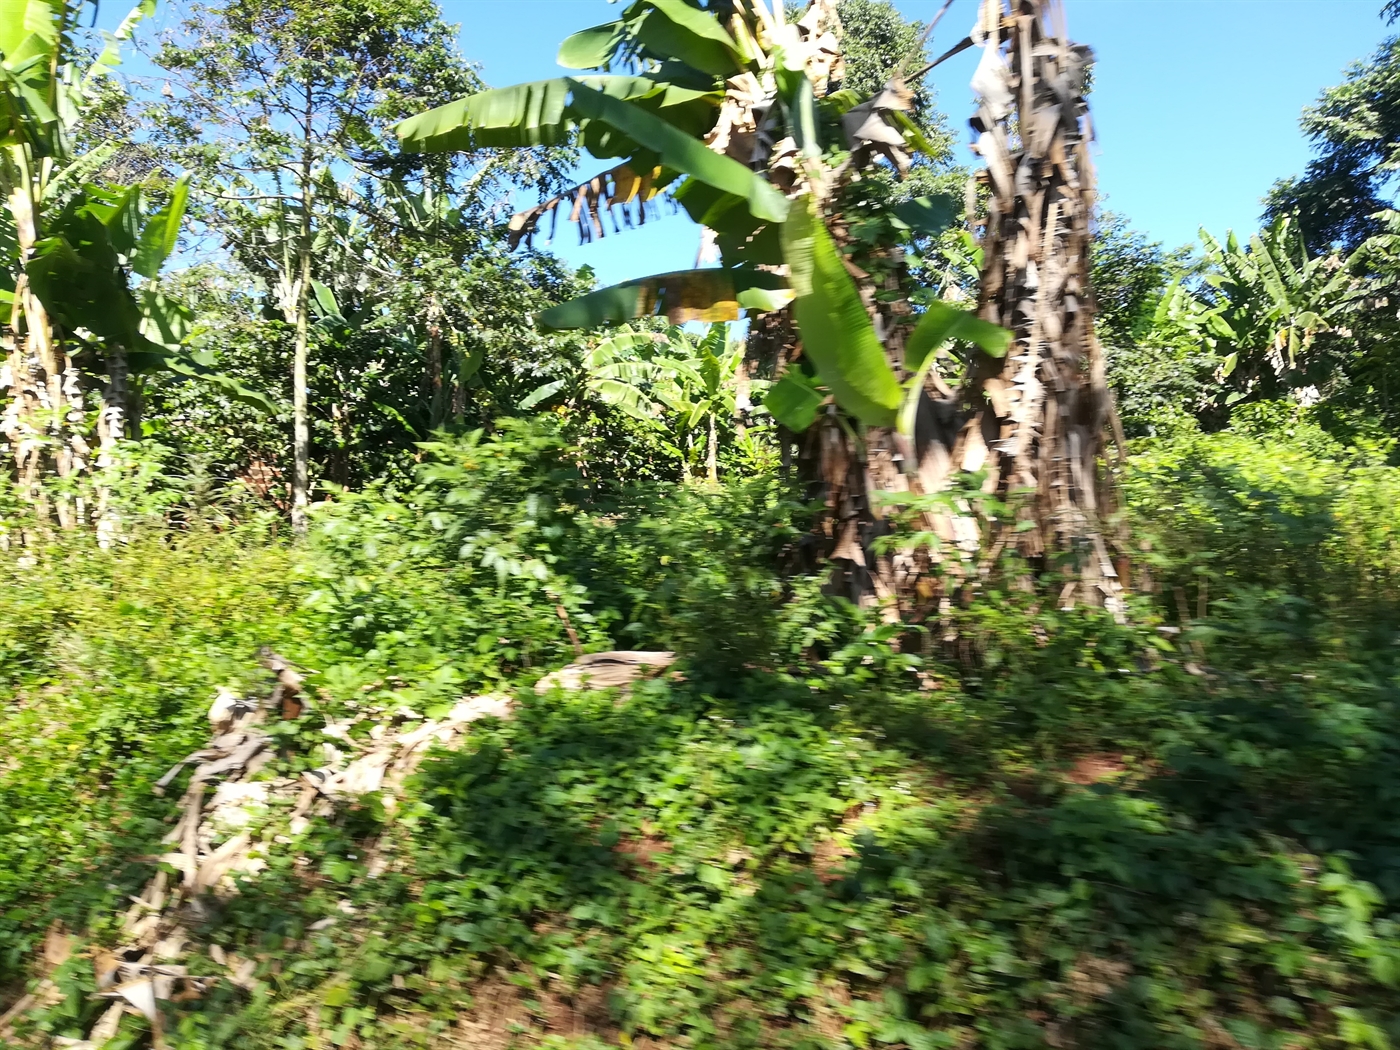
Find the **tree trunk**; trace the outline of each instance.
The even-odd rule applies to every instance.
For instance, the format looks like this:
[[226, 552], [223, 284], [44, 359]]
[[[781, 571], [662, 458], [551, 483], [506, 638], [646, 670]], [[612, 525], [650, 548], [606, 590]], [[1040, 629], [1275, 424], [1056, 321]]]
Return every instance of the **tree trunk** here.
[[707, 479], [711, 485], [718, 485], [716, 418], [715, 412], [711, 411], [708, 415], [707, 471]]
[[308, 83], [303, 128], [303, 147], [301, 171], [301, 222], [298, 241], [298, 272], [296, 301], [293, 376], [293, 467], [291, 523], [294, 534], [304, 535], [308, 528], [309, 482], [309, 431], [307, 386], [309, 331], [309, 300], [312, 276], [311, 256], [312, 160], [312, 92]]
[[[1047, 19], [1064, 24], [1055, 0], [1013, 0], [1009, 15], [1000, 0], [983, 0], [979, 24], [990, 50], [973, 83], [984, 96], [974, 122], [992, 193], [982, 239], [984, 259], [978, 315], [1014, 332], [1013, 347], [1003, 360], [979, 352], [961, 390], [951, 390], [932, 372], [925, 384], [912, 444], [890, 428], [856, 429], [832, 409], [802, 436], [800, 470], [827, 505], [817, 546], [836, 566], [831, 588], [861, 605], [881, 607], [887, 619], [926, 617], [992, 569], [1002, 551], [1013, 548], [1033, 569], [1062, 571], [1061, 605], [1082, 601], [1122, 612], [1122, 597], [1100, 520], [1111, 497], [1099, 470], [1105, 428], [1113, 409], [1093, 328], [1094, 301], [1089, 274], [1094, 185], [1084, 74], [1091, 52], [1046, 29]], [[985, 470], [980, 491], [957, 501], [954, 511], [923, 511], [913, 527], [938, 536], [938, 545], [880, 553], [875, 542], [890, 532], [886, 503], [941, 492]], [[881, 289], [863, 275], [857, 281], [892, 365], [902, 377], [906, 303], [875, 295], [903, 283], [887, 277]], [[1016, 521], [990, 520], [973, 505], [983, 494], [1016, 507]], [[839, 216], [828, 224], [838, 245], [848, 241]], [[1009, 132], [1012, 115], [1024, 141]]]
[[442, 310], [434, 297], [428, 304], [426, 392], [428, 404], [429, 428], [435, 431], [443, 426], [445, 421], [447, 402], [444, 380], [444, 367], [441, 324]]
[[[127, 435], [129, 423], [128, 407], [130, 399], [126, 353], [123, 347], [115, 347], [108, 353], [106, 362], [108, 381], [104, 393], [98, 423], [98, 438], [99, 446], [96, 464], [100, 471], [116, 466], [115, 452], [118, 445]], [[100, 478], [97, 494], [97, 533], [99, 545], [105, 548], [113, 545], [120, 538], [121, 526], [119, 515], [112, 504], [111, 494], [107, 479]]]
[[1003, 498], [1018, 490], [1034, 493], [1022, 511], [1012, 543], [1031, 562], [1065, 573], [1060, 604], [1086, 603], [1123, 611], [1121, 589], [1105, 537], [1102, 519], [1114, 495], [1100, 469], [1106, 428], [1115, 417], [1094, 325], [1095, 303], [1090, 277], [1095, 180], [1089, 149], [1093, 134], [1083, 88], [1093, 52], [1068, 40], [1057, 0], [1015, 0], [1010, 15], [1003, 16], [1000, 0], [984, 0], [983, 17], [987, 52], [978, 76], [984, 95], [974, 122], [991, 192], [983, 239], [984, 260], [979, 299], [979, 315], [1012, 330], [1016, 339], [1004, 360], [981, 358], [975, 376], [979, 399], [959, 443], [964, 469], [987, 468], [987, 489]]

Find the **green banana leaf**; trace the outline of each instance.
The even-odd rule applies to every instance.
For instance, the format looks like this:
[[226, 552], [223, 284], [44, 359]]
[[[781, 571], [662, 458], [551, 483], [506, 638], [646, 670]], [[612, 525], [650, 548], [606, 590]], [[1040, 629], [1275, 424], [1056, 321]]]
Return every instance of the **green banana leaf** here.
[[58, 40], [58, 21], [65, 5], [63, 0], [0, 0], [0, 53], [12, 67], [34, 54], [51, 53]]
[[510, 148], [564, 143], [578, 118], [567, 106], [572, 88], [579, 83], [604, 95], [623, 99], [640, 98], [658, 90], [659, 85], [650, 79], [630, 76], [601, 75], [582, 78], [558, 78], [536, 81], [477, 93], [403, 120], [394, 128], [406, 152], [445, 152], [487, 148]]
[[809, 196], [797, 202], [782, 229], [784, 253], [790, 268], [790, 283], [795, 294], [794, 313], [802, 339], [803, 353], [813, 363], [821, 380], [830, 388], [839, 406], [870, 426], [894, 426], [903, 395], [902, 387], [888, 362], [855, 286]]
[[[708, 74], [727, 77], [741, 71], [745, 65], [738, 44], [713, 15], [681, 0], [645, 0], [645, 6], [650, 8], [635, 26], [636, 40], [657, 57], [678, 60], [695, 69]], [[642, 5], [633, 4], [633, 12]]]
[[592, 69], [604, 65], [610, 58], [624, 35], [624, 22], [614, 21], [579, 31], [566, 38], [560, 46], [556, 62], [561, 66], [572, 69]]
[[80, 328], [130, 349], [138, 345], [141, 316], [102, 221], [80, 208], [66, 215], [56, 235], [40, 240], [25, 267], [32, 288], [51, 316], [70, 333]]
[[685, 173], [708, 185], [745, 199], [753, 215], [767, 221], [782, 222], [788, 214], [788, 200], [762, 177], [739, 162], [709, 150], [702, 141], [682, 131], [661, 118], [622, 99], [594, 89], [586, 82], [567, 78], [573, 88], [572, 107], [586, 117], [606, 123], [655, 152], [663, 165]]
[[928, 307], [906, 342], [905, 351], [905, 366], [915, 374], [905, 383], [905, 393], [900, 408], [897, 426], [900, 432], [909, 437], [913, 436], [918, 407], [927, 374], [936, 364], [936, 351], [948, 342], [961, 339], [976, 344], [993, 357], [1005, 357], [1012, 340], [1012, 332], [980, 319], [970, 312], [943, 301], [933, 301]]
[[[218, 387], [233, 401], [247, 405], [267, 414], [275, 414], [278, 406], [264, 394], [246, 386], [234, 378], [215, 371], [189, 356], [168, 353], [163, 355], [145, 355], [151, 357], [160, 357], [160, 364], [164, 370]], [[137, 369], [132, 371], [152, 370], [148, 368]]]
[[999, 358], [1005, 356], [1011, 344], [1013, 334], [1006, 329], [978, 318], [971, 312], [944, 301], [938, 300], [928, 304], [920, 320], [906, 342], [905, 351], [905, 367], [912, 371], [919, 369], [929, 355], [947, 342], [961, 340], [974, 343], [991, 356]]
[[149, 217], [142, 229], [131, 257], [132, 269], [142, 277], [154, 278], [175, 248], [189, 198], [190, 176], [186, 174], [178, 179], [172, 189], [170, 199], [164, 206]]
[[918, 234], [937, 237], [957, 220], [961, 205], [951, 194], [935, 194], [912, 199], [895, 206], [894, 216]]
[[765, 408], [783, 425], [795, 433], [802, 433], [812, 425], [825, 398], [824, 394], [818, 390], [812, 380], [795, 368], [785, 373], [769, 390], [763, 401]]
[[821, 156], [821, 148], [817, 129], [817, 108], [813, 85], [804, 68], [790, 69], [783, 63], [774, 71], [780, 98], [786, 111], [789, 130], [804, 156], [816, 158]]

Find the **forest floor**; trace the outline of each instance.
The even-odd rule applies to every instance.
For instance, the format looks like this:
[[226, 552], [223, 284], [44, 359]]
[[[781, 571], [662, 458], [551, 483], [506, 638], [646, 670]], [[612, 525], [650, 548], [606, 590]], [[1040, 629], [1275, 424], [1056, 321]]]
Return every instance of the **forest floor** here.
[[[805, 513], [775, 481], [633, 490], [592, 507], [548, 470], [549, 448], [524, 441], [398, 501], [369, 495], [325, 511], [311, 542], [289, 546], [257, 523], [149, 531], [115, 552], [77, 540], [0, 560], [0, 660], [8, 692], [0, 711], [0, 1008], [35, 996], [0, 1039], [17, 1046], [79, 1045], [107, 1020], [108, 1047], [776, 1047], [1385, 1047], [1400, 1041], [1400, 747], [1398, 470], [1301, 441], [1284, 447], [1226, 433], [1139, 447], [1124, 482], [1137, 548], [1138, 593], [1127, 625], [1091, 610], [1058, 610], [993, 584], [946, 628], [965, 645], [903, 635], [780, 571]], [[622, 689], [535, 692], [537, 680], [575, 658], [571, 631], [585, 649], [674, 650], [678, 662]], [[118, 989], [144, 979], [161, 996], [152, 1022]], [[259, 745], [238, 763], [207, 771], [254, 739]], [[153, 792], [177, 761], [204, 754]]]

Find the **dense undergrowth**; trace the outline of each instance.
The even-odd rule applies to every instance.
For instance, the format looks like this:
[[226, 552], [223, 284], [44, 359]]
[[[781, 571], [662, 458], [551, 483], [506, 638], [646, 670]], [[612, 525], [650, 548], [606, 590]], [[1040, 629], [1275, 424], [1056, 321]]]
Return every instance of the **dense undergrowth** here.
[[[1311, 429], [1182, 436], [1138, 447], [1125, 477], [1139, 593], [1129, 625], [993, 587], [936, 632], [903, 636], [821, 595], [816, 581], [790, 576], [806, 513], [778, 481], [602, 490], [580, 475], [550, 432], [521, 423], [495, 438], [438, 445], [419, 489], [348, 496], [321, 512], [313, 541], [292, 549], [257, 525], [150, 532], [112, 553], [78, 542], [4, 556], [0, 597], [6, 696], [0, 708], [0, 1007], [19, 995], [46, 928], [97, 929], [143, 880], [174, 807], [149, 785], [206, 736], [205, 710], [216, 686], [259, 689], [258, 648], [266, 644], [313, 670], [319, 705], [279, 730], [293, 771], [330, 711], [388, 700], [429, 717], [468, 692], [515, 690], [516, 716], [477, 727], [465, 749], [430, 760], [395, 813], [368, 799], [297, 843], [304, 865], [282, 857], [196, 933], [259, 964], [251, 992], [226, 984], [171, 1010], [167, 1040], [175, 1048], [471, 1045], [774, 1047], [1388, 1047], [1400, 1039], [1400, 728], [1397, 724], [1400, 471]], [[532, 682], [571, 657], [570, 626], [587, 648], [675, 648], [681, 673], [627, 692], [534, 695]], [[97, 1014], [90, 960], [78, 954], [56, 974], [66, 998], [16, 1038], [78, 1035]], [[364, 844], [391, 843], [396, 863], [369, 875]], [[150, 1037], [130, 1021], [117, 1045], [140, 1046]]]

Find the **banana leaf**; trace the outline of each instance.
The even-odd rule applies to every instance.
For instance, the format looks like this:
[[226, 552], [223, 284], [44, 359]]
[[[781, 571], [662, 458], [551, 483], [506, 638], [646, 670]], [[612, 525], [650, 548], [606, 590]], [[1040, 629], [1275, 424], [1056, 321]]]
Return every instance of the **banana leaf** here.
[[70, 333], [82, 327], [99, 337], [132, 349], [139, 343], [140, 312], [131, 294], [105, 227], [97, 217], [79, 210], [66, 216], [60, 234], [40, 240], [25, 267], [32, 288], [51, 316]]
[[154, 278], [175, 248], [189, 197], [190, 176], [186, 174], [176, 181], [167, 204], [148, 218], [141, 231], [131, 258], [132, 269], [143, 277]]
[[856, 288], [821, 219], [816, 215], [809, 195], [797, 201], [782, 231], [784, 252], [790, 268], [790, 282], [795, 295], [794, 314], [802, 338], [803, 354], [813, 363], [821, 380], [830, 388], [839, 406], [869, 426], [894, 426], [903, 395], [902, 387], [888, 362]]
[[681, 0], [646, 0], [645, 6], [650, 8], [636, 25], [635, 35], [638, 42], [656, 57], [674, 59], [704, 73], [727, 77], [741, 71], [745, 63], [738, 44], [713, 15]]
[[687, 174], [715, 188], [744, 198], [754, 217], [780, 223], [787, 217], [789, 201], [762, 177], [737, 161], [709, 150], [702, 141], [680, 130], [661, 118], [622, 99], [594, 89], [586, 82], [569, 77], [568, 82], [573, 88], [572, 107], [588, 118], [605, 122], [658, 154], [661, 164]]
[[783, 425], [795, 433], [802, 433], [812, 425], [825, 398], [824, 394], [818, 390], [812, 380], [794, 368], [785, 373], [769, 390], [763, 401], [765, 408]]
[[619, 20], [579, 31], [566, 38], [558, 49], [557, 62], [560, 66], [573, 69], [592, 69], [604, 65], [611, 57], [624, 35], [624, 23]]
[[738, 320], [740, 307], [755, 290], [766, 290], [771, 296], [782, 289], [783, 279], [777, 275], [747, 268], [705, 268], [671, 272], [629, 281], [605, 288], [545, 310], [539, 316], [539, 323], [547, 330], [590, 328], [646, 316], [665, 315], [673, 325], [691, 321], [715, 322]]
[[567, 106], [572, 88], [581, 83], [598, 93], [622, 99], [640, 98], [658, 90], [658, 83], [643, 77], [601, 75], [582, 78], [554, 78], [480, 92], [408, 118], [394, 127], [405, 152], [445, 152], [487, 148], [505, 148], [560, 144], [565, 141], [578, 116]]
[[951, 194], [935, 194], [912, 199], [894, 207], [894, 216], [915, 232], [922, 235], [936, 237], [955, 222], [960, 209], [960, 203]]
[[65, 5], [63, 0], [0, 0], [0, 53], [12, 67], [35, 54], [51, 53], [58, 40], [58, 22]]
[[994, 357], [1004, 357], [1011, 345], [1012, 333], [1006, 329], [978, 318], [975, 314], [944, 301], [929, 302], [919, 322], [907, 340], [905, 348], [905, 367], [912, 371], [919, 369], [930, 354], [946, 343], [956, 340], [972, 342]]
[[905, 351], [905, 366], [915, 374], [905, 383], [905, 394], [900, 408], [897, 426], [901, 433], [912, 438], [919, 403], [927, 374], [936, 364], [936, 350], [950, 341], [963, 340], [976, 344], [993, 357], [1005, 357], [1012, 340], [1012, 332], [980, 319], [970, 312], [943, 301], [933, 301], [928, 307], [906, 342]]

